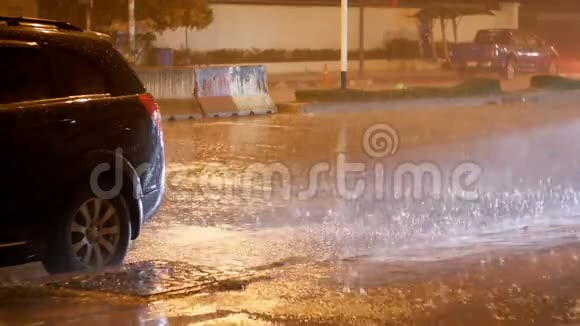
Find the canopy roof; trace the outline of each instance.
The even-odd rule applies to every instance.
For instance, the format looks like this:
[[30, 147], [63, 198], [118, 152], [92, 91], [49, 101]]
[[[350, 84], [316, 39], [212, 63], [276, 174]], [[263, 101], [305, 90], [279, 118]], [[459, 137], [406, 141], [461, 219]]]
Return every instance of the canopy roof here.
[[410, 17], [423, 18], [429, 18], [442, 17], [448, 19], [452, 19], [461, 16], [488, 15], [495, 16], [492, 10], [470, 6], [449, 6], [442, 5], [438, 6], [434, 6], [420, 9], [418, 12]]
[[[483, 8], [489, 8], [496, 9], [500, 6], [498, 4], [500, 0], [349, 0], [349, 6], [358, 7], [362, 1], [366, 7], [388, 7], [411, 8], [422, 8], [433, 5], [435, 2], [438, 5], [466, 5], [477, 6]], [[252, 4], [273, 5], [296, 6], [340, 6], [342, 0], [209, 0], [210, 3], [237, 4]], [[502, 0], [506, 1], [510, 0]]]

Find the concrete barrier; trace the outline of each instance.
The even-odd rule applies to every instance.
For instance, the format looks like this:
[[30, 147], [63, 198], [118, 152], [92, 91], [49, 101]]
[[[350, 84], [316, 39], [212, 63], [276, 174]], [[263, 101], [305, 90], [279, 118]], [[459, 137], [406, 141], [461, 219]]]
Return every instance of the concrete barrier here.
[[160, 106], [162, 116], [164, 120], [193, 119], [201, 119], [203, 115], [198, 103], [194, 98], [195, 80], [195, 68], [139, 68], [136, 71], [145, 88], [156, 98]]
[[195, 95], [201, 107], [205, 117], [217, 117], [246, 116], [252, 114], [264, 114], [278, 112], [269, 94], [265, 69], [263, 66], [232, 66], [230, 67], [217, 67], [195, 68], [196, 80]]
[[194, 94], [195, 80], [195, 68], [157, 68], [145, 69], [141, 68], [136, 70], [139, 77], [148, 91], [155, 96], [156, 99], [185, 99], [192, 98]]

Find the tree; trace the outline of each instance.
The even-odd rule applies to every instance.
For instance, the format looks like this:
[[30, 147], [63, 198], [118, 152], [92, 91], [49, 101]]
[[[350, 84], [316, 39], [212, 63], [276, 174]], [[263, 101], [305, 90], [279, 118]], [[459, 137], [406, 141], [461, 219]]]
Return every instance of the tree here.
[[208, 26], [213, 21], [213, 11], [208, 5], [207, 0], [167, 0], [163, 2], [165, 7], [160, 11], [164, 13], [165, 17], [157, 21], [159, 29], [175, 29], [179, 27], [185, 27], [191, 29], [202, 29]]
[[[208, 5], [207, 0], [139, 0], [136, 4], [136, 20], [141, 21], [148, 21], [153, 29], [159, 31], [167, 29], [175, 29], [179, 27], [196, 28], [200, 29], [208, 26], [213, 21], [213, 11]], [[84, 21], [83, 15], [85, 6], [80, 0], [38, 0], [42, 17], [71, 22], [78, 24]], [[114, 20], [127, 21], [128, 17], [128, 0], [93, 0], [92, 20], [96, 30], [106, 30], [110, 27]]]
[[47, 18], [56, 20], [69, 22], [73, 24], [81, 26], [84, 21], [83, 19], [84, 15], [84, 7], [80, 4], [79, 0], [38, 0], [39, 12], [39, 16], [43, 18]]
[[[159, 31], [169, 29], [173, 30], [180, 27], [195, 28], [205, 28], [213, 21], [213, 11], [208, 5], [207, 0], [139, 0], [136, 6], [136, 19], [141, 21], [146, 20], [150, 21], [155, 29]], [[115, 2], [118, 0], [100, 0], [103, 1], [110, 1]], [[126, 4], [127, 0], [121, 2]]]
[[[213, 12], [207, 4], [207, 0], [200, 1], [190, 0], [173, 0], [181, 3], [173, 6], [177, 12], [177, 17], [181, 17], [181, 23], [177, 26], [183, 26], [185, 29], [184, 33], [185, 41], [185, 47], [188, 54], [186, 62], [189, 64], [190, 57], [189, 56], [189, 38], [188, 33], [189, 29], [201, 29], [207, 27], [213, 19]], [[195, 6], [188, 6], [187, 3], [195, 2]]]

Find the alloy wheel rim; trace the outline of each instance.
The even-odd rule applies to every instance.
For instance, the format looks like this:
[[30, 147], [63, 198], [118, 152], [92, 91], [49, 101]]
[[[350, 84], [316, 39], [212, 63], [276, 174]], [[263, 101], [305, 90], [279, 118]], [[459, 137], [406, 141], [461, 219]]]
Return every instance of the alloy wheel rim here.
[[119, 248], [120, 236], [121, 219], [116, 209], [109, 201], [98, 198], [91, 198], [82, 203], [74, 214], [71, 225], [70, 232], [70, 239], [72, 255], [86, 268], [101, 268], [105, 266], [113, 259]]

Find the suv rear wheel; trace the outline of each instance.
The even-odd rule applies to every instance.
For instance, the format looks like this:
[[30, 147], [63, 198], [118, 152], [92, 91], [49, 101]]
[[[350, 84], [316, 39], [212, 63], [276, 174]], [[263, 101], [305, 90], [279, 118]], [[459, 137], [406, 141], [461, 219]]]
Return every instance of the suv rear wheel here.
[[83, 270], [97, 270], [108, 266], [121, 264], [128, 250], [131, 233], [130, 213], [125, 200], [120, 195], [112, 199], [103, 199], [96, 196], [88, 189], [82, 189], [73, 201], [68, 212], [55, 224], [56, 228], [49, 236], [47, 254], [43, 259], [43, 263], [48, 273], [59, 273]]

